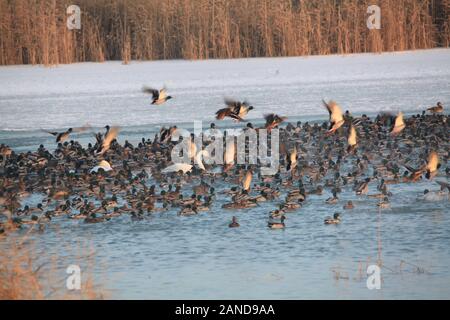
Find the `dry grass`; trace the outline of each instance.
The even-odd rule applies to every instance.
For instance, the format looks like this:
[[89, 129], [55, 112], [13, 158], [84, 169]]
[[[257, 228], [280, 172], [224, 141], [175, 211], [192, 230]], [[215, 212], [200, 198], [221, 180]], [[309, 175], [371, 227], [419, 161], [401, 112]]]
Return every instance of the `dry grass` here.
[[[0, 0], [0, 64], [43, 64], [47, 65], [85, 61], [121, 60], [126, 64], [130, 60], [231, 58], [269, 56], [292, 56], [321, 54], [392, 51], [429, 48], [440, 46], [448, 47], [450, 42], [450, 0], [380, 0], [376, 2], [381, 8], [381, 30], [368, 30], [366, 26], [367, 8], [372, 2], [368, 0], [317, 0], [311, 1], [289, 0], [133, 0], [75, 0]], [[67, 30], [65, 8], [72, 4], [78, 4], [82, 10], [81, 30]]]
[[[105, 298], [105, 292], [94, 285], [93, 276], [87, 271], [82, 271], [82, 275], [81, 290], [70, 291], [66, 289], [65, 280], [68, 275], [64, 273], [60, 276], [61, 272], [58, 272], [58, 262], [61, 263], [57, 257], [42, 257], [42, 255], [37, 259], [37, 255], [30, 243], [23, 246], [18, 246], [18, 241], [9, 236], [3, 236], [0, 240], [0, 300], [69, 299], [101, 299]], [[37, 265], [37, 261], [41, 261], [45, 258], [46, 263]]]

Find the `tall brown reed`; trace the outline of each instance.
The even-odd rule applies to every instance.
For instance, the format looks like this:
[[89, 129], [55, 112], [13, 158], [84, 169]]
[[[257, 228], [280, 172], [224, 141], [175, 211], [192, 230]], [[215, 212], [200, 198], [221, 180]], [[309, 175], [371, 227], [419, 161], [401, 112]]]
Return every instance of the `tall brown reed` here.
[[[409, 50], [438, 47], [448, 47], [450, 42], [450, 0], [379, 0], [375, 2], [381, 7], [381, 30], [368, 30], [366, 26], [367, 8], [374, 1], [364, 0], [314, 0], [308, 1], [290, 0], [128, 0], [0, 0], [0, 64], [42, 64], [46, 65], [84, 61], [122, 60], [126, 63], [130, 60], [231, 58], [269, 56], [287, 56]], [[80, 5], [82, 30], [68, 30], [66, 26], [66, 8], [72, 4]]]

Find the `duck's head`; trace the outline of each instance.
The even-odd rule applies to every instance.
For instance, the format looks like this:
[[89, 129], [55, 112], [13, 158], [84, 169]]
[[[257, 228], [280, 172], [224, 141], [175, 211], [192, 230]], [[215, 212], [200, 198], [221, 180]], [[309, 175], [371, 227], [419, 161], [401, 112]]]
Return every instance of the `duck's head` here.
[[255, 108], [253, 106], [249, 106], [248, 109], [249, 110], [253, 110]]
[[340, 214], [339, 213], [335, 213], [333, 216], [334, 219], [336, 220], [340, 220]]

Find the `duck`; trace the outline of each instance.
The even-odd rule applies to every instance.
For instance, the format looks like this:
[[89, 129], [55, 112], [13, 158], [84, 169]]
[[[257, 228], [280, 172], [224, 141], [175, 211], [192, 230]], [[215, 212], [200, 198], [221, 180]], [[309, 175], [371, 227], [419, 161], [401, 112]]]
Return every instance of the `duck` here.
[[283, 215], [284, 217], [285, 211], [281, 209], [280, 209], [276, 209], [272, 211], [269, 214], [269, 218], [274, 219], [280, 219]]
[[98, 223], [103, 222], [108, 219], [102, 216], [98, 216], [94, 213], [92, 213], [84, 219], [84, 222], [87, 223]]
[[338, 203], [339, 199], [337, 196], [337, 195], [336, 191], [333, 191], [333, 196], [328, 198], [325, 202], [328, 204], [334, 204]]
[[242, 183], [242, 188], [247, 194], [250, 190], [253, 173], [252, 170], [247, 170], [245, 174]]
[[56, 137], [56, 142], [58, 143], [62, 143], [68, 139], [70, 134], [73, 132], [73, 128], [70, 128], [63, 132], [59, 132], [45, 131], [44, 129], [44, 132], [46, 132]]
[[286, 169], [287, 171], [291, 171], [295, 169], [297, 165], [297, 149], [294, 145], [294, 147], [290, 153], [288, 159], [287, 159], [288, 161]]
[[400, 134], [404, 129], [406, 127], [405, 123], [403, 119], [403, 113], [400, 111], [399, 111], [395, 119], [394, 125], [390, 133], [393, 136]]
[[136, 212], [131, 212], [131, 220], [134, 221], [140, 221], [144, 220], [144, 213], [142, 209], [140, 209]]
[[352, 125], [350, 125], [349, 134], [347, 141], [348, 143], [347, 153], [350, 153], [354, 151], [356, 147], [357, 143], [357, 135], [355, 127]]
[[280, 222], [269, 221], [268, 223], [268, 227], [271, 229], [284, 229], [285, 227], [285, 222], [284, 224], [285, 218], [284, 214], [280, 219]]
[[232, 222], [228, 225], [230, 229], [231, 228], [240, 227], [240, 225], [237, 221], [237, 220], [236, 216], [233, 216], [232, 218]]
[[354, 205], [352, 201], [350, 199], [343, 207], [344, 210], [350, 210], [354, 209]]
[[342, 109], [340, 107], [335, 101], [331, 100], [328, 103], [324, 100], [321, 101], [329, 113], [329, 120], [330, 124], [329, 128], [327, 132], [329, 134], [333, 133], [342, 126], [345, 122], [343, 115]]
[[178, 214], [178, 215], [183, 216], [190, 216], [198, 214], [197, 208], [193, 205], [190, 204], [183, 208], [182, 208]]
[[245, 101], [243, 102], [236, 101], [232, 99], [228, 98], [225, 98], [225, 103], [227, 107], [219, 110], [216, 113], [216, 119], [218, 120], [222, 120], [226, 117], [229, 117], [239, 122], [244, 120], [244, 118], [248, 113], [249, 111], [254, 109], [254, 107], [249, 105], [249, 103]]
[[[425, 189], [422, 196], [417, 199], [420, 200], [428, 202], [436, 202], [446, 200], [450, 200], [450, 184], [447, 183], [442, 181], [435, 181], [441, 186], [440, 190], [436, 191], [430, 191], [429, 189]], [[449, 192], [445, 192], [445, 189], [449, 190], [447, 191]]]
[[325, 218], [324, 223], [325, 224], [339, 224], [341, 221], [340, 215], [339, 213], [336, 213], [332, 216], [334, 217], [329, 217]]
[[293, 211], [297, 210], [297, 209], [301, 208], [302, 205], [300, 203], [296, 202], [286, 202], [280, 205], [280, 209], [286, 212]]
[[168, 95], [167, 94], [167, 90], [164, 86], [162, 89], [158, 90], [150, 87], [144, 86], [142, 89], [143, 92], [152, 95], [152, 100], [151, 105], [160, 105], [166, 102], [171, 99], [172, 99], [172, 96]]
[[427, 112], [428, 111], [433, 114], [442, 113], [444, 109], [444, 108], [441, 102], [437, 102], [437, 105], [432, 107], [427, 108]]
[[386, 209], [390, 208], [390, 203], [388, 197], [384, 197], [383, 200], [378, 203], [377, 204], [378, 207], [382, 209]]
[[245, 209], [255, 207], [258, 205], [254, 202], [249, 200], [243, 200], [245, 201], [233, 202], [227, 203], [222, 205], [222, 208], [227, 209]]
[[266, 114], [265, 113], [264, 118], [266, 122], [264, 128], [269, 132], [271, 132], [272, 129], [276, 128], [283, 122], [287, 119], [287, 117], [276, 115], [278, 114], [271, 113], [270, 114]]
[[425, 177], [430, 180], [434, 178], [436, 175], [440, 166], [439, 161], [439, 157], [436, 151], [431, 151], [429, 155], [427, 163], [425, 169], [426, 172]]
[[99, 145], [97, 150], [96, 151], [96, 155], [102, 156], [104, 154], [110, 149], [111, 145], [111, 144], [117, 137], [119, 133], [120, 129], [118, 126], [114, 126], [110, 128], [109, 129], [105, 135], [104, 140], [103, 138], [102, 144]]
[[100, 171], [98, 170], [102, 170], [106, 172], [113, 170], [112, 166], [111, 165], [108, 161], [104, 160], [101, 160], [98, 164], [97, 166], [93, 167], [90, 171], [90, 173], [96, 173]]
[[356, 195], [363, 195], [368, 193], [368, 187], [370, 180], [370, 178], [366, 178], [363, 182], [360, 182], [356, 187], [356, 191], [355, 189]]
[[286, 202], [291, 202], [295, 201], [299, 202], [303, 202], [305, 199], [306, 198], [304, 189], [302, 187], [298, 187], [300, 188], [291, 191], [287, 194], [286, 198]]

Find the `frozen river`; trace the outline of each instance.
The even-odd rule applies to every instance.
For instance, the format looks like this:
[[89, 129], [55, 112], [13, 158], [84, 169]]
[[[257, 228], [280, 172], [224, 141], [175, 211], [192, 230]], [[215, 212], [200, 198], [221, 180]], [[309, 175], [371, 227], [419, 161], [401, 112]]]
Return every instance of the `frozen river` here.
[[[378, 213], [375, 199], [355, 200], [357, 209], [345, 214], [343, 224], [336, 226], [323, 226], [323, 218], [333, 213], [324, 203], [329, 193], [309, 199], [300, 211], [289, 215], [286, 229], [281, 231], [267, 230], [265, 218], [275, 203], [265, 203], [255, 208], [234, 212], [220, 209], [226, 199], [218, 199], [211, 211], [194, 217], [179, 217], [172, 211], [138, 222], [131, 222], [128, 216], [105, 223], [92, 225], [62, 218], [45, 233], [32, 236], [38, 251], [76, 262], [80, 242], [95, 250], [97, 262], [95, 273], [111, 291], [113, 298], [211, 298], [299, 299], [306, 298], [346, 299], [450, 298], [450, 246], [450, 206], [448, 201], [430, 204], [419, 202], [416, 197], [426, 188], [439, 188], [434, 182], [424, 181], [413, 185], [403, 184], [395, 187], [392, 209]], [[329, 116], [321, 104], [321, 98], [334, 99], [355, 115], [384, 111], [416, 113], [441, 100], [447, 111], [450, 104], [450, 49], [440, 49], [402, 53], [372, 54], [286, 58], [266, 58], [227, 60], [135, 62], [125, 66], [119, 62], [71, 64], [48, 68], [37, 66], [0, 66], [0, 143], [6, 143], [18, 151], [34, 149], [41, 143], [54, 147], [54, 139], [39, 129], [64, 129], [88, 124], [100, 128], [107, 124], [121, 126], [120, 143], [126, 138], [133, 142], [144, 136], [149, 137], [164, 124], [176, 123], [189, 128], [194, 120], [213, 121], [215, 111], [223, 106], [223, 98], [227, 96], [249, 100], [255, 108], [247, 117], [252, 121], [259, 121], [264, 113], [274, 112], [294, 120], [324, 120]], [[384, 261], [382, 290], [368, 290], [366, 286], [366, 268], [379, 257]], [[174, 99], [159, 107], [150, 105], [150, 99], [140, 91], [143, 84], [158, 87], [166, 86]], [[233, 230], [226, 227], [232, 215], [238, 215], [241, 227]], [[95, 140], [90, 132], [73, 137], [85, 143]], [[355, 197], [353, 191], [345, 190], [340, 196], [342, 203]]]

